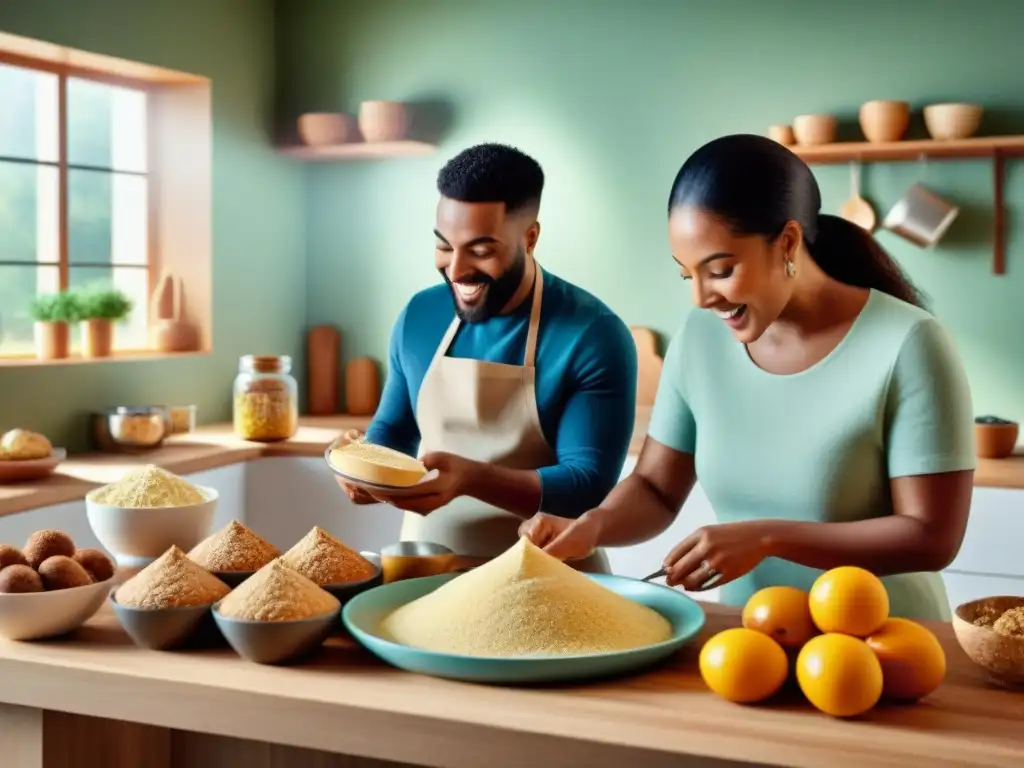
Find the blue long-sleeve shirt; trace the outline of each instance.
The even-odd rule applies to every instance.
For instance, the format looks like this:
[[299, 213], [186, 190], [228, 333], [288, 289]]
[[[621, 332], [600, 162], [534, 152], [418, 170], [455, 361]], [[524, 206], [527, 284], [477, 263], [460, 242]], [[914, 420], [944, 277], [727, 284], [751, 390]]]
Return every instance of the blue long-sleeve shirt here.
[[[598, 505], [615, 485], [622, 469], [634, 427], [637, 368], [637, 351], [630, 332], [622, 320], [595, 296], [545, 271], [536, 360], [536, 397], [542, 431], [557, 456], [557, 464], [538, 469], [542, 488], [542, 511], [573, 518]], [[421, 384], [444, 333], [454, 318], [454, 306], [448, 287], [442, 284], [417, 293], [401, 312], [391, 335], [388, 376], [378, 409], [366, 434], [366, 440], [417, 456], [421, 436], [415, 418], [415, 405]], [[462, 323], [449, 351], [448, 356], [519, 365], [523, 362], [532, 296], [511, 313], [476, 323]]]

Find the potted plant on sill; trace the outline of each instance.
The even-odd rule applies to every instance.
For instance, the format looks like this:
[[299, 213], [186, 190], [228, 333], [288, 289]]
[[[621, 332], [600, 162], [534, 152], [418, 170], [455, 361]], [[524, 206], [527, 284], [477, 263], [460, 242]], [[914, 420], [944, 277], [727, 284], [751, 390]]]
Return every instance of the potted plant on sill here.
[[113, 345], [113, 327], [115, 323], [123, 322], [132, 311], [133, 303], [122, 291], [112, 288], [95, 288], [82, 290], [78, 295], [80, 327], [82, 338], [82, 357], [93, 358], [110, 357]]
[[52, 294], [42, 294], [35, 297], [29, 307], [29, 314], [34, 323], [34, 340], [37, 358], [43, 360], [66, 359], [69, 355], [70, 326], [81, 318], [78, 297], [67, 290]]

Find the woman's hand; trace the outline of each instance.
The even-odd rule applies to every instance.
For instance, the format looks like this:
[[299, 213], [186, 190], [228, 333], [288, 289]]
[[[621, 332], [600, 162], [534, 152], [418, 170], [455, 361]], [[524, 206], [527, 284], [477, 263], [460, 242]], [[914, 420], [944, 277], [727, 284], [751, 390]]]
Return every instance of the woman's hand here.
[[666, 571], [666, 583], [670, 586], [682, 585], [687, 591], [699, 591], [716, 587], [734, 580], [748, 573], [769, 556], [768, 534], [772, 521], [756, 520], [708, 526], [698, 529], [674, 548], [664, 560]]
[[577, 519], [564, 518], [543, 513], [539, 513], [522, 523], [519, 529], [519, 535], [526, 538], [552, 556], [564, 561], [585, 558], [592, 554], [597, 547], [600, 535], [600, 526], [594, 518], [584, 515]]
[[375, 500], [388, 504], [400, 509], [424, 515], [428, 514], [444, 506], [463, 494], [469, 477], [475, 467], [475, 462], [450, 453], [436, 452], [422, 456], [421, 461], [430, 472], [436, 472], [436, 477], [422, 481], [411, 489], [407, 489], [400, 495], [390, 495], [382, 491], [373, 491], [372, 495]]

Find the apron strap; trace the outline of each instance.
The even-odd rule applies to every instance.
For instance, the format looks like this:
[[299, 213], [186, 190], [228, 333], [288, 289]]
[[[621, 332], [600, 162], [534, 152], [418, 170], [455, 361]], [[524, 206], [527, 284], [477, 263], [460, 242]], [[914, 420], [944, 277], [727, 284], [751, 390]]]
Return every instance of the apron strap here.
[[530, 368], [534, 366], [542, 303], [543, 275], [540, 264], [535, 262], [535, 284], [524, 357], [524, 367]]

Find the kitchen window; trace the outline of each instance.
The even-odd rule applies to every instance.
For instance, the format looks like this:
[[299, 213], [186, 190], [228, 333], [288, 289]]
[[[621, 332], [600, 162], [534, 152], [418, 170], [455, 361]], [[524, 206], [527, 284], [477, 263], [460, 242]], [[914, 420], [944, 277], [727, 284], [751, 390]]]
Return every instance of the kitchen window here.
[[[205, 78], [0, 33], [0, 365], [31, 361], [35, 353], [34, 324], [30, 308], [37, 297], [67, 290], [114, 287], [134, 303], [130, 316], [114, 326], [113, 357], [150, 356], [150, 325], [156, 313], [150, 302], [162, 274], [170, 274], [184, 299], [163, 304], [181, 307], [182, 318], [197, 331], [197, 354], [210, 351], [212, 275], [210, 210], [211, 148], [210, 82]], [[79, 329], [71, 326], [72, 358], [79, 345]]]
[[148, 346], [148, 298], [150, 294], [150, 254], [149, 171], [147, 121], [148, 94], [144, 88], [110, 84], [92, 79], [0, 63], [0, 228], [0, 355], [9, 356], [33, 352], [33, 329], [28, 307], [36, 296], [70, 288], [115, 287], [135, 304], [131, 316], [115, 329], [115, 349], [141, 350]]

